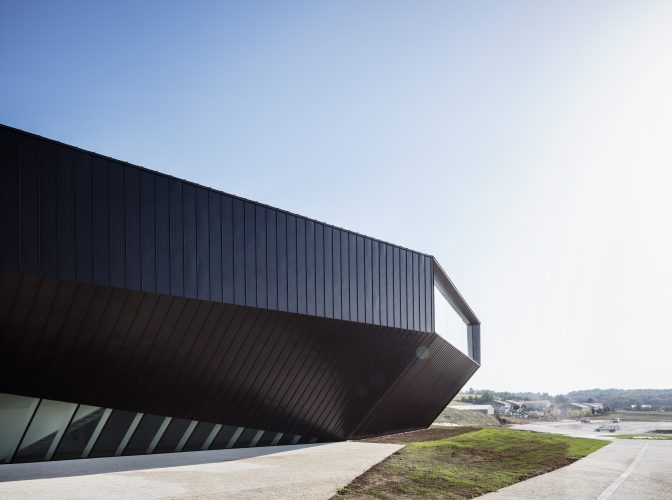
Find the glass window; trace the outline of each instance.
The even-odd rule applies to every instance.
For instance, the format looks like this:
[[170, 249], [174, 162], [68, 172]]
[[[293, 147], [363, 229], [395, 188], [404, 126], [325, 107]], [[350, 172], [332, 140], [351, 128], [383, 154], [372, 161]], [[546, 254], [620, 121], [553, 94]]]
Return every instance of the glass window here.
[[120, 410], [113, 410], [105, 426], [93, 447], [89, 457], [96, 457], [114, 456], [121, 442], [136, 416], [136, 412], [132, 412]]
[[248, 446], [251, 447], [256, 447], [258, 444], [264, 433], [264, 431], [262, 430], [258, 430], [253, 437], [250, 442]]
[[274, 439], [277, 434], [276, 432], [266, 431], [260, 439], [256, 445], [257, 447], [270, 446]]
[[104, 408], [85, 405], [80, 405], [65, 433], [53, 457], [55, 460], [80, 458], [86, 445], [93, 434], [105, 410]]
[[29, 422], [39, 402], [40, 399], [0, 393], [0, 463], [6, 463], [10, 461]]
[[237, 432], [238, 428], [233, 426], [222, 425], [221, 429], [213, 441], [209, 449], [222, 449], [227, 448], [228, 444], [231, 439]]
[[183, 451], [184, 447], [198, 424], [197, 420], [191, 420], [184, 433], [178, 442], [177, 446], [175, 449], [176, 452], [180, 452]]
[[468, 354], [467, 326], [453, 308], [435, 282], [434, 289], [435, 332], [466, 355]]
[[164, 417], [155, 415], [145, 414], [139, 424], [132, 436], [123, 453], [125, 455], [132, 455], [145, 454], [164, 420]]
[[191, 421], [186, 419], [173, 418], [164, 433], [154, 451], [154, 453], [167, 453], [175, 451], [177, 446], [187, 429]]
[[284, 433], [278, 443], [280, 445], [287, 445], [292, 444], [292, 442], [295, 436], [292, 434], [288, 433]]
[[48, 400], [41, 400], [34, 417], [21, 443], [13, 462], [25, 462], [49, 460], [53, 454], [57, 445], [66, 429], [78, 405], [70, 403]]
[[199, 422], [191, 434], [187, 442], [183, 448], [183, 451], [196, 451], [201, 450], [211, 433], [214, 429], [216, 424], [205, 422]]
[[236, 441], [233, 445], [234, 448], [244, 448], [249, 447], [258, 430], [250, 428], [245, 428]]

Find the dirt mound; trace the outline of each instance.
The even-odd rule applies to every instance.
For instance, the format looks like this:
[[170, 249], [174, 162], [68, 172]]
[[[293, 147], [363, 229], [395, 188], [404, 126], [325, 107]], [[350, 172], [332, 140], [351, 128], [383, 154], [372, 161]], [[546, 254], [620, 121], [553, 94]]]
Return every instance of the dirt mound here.
[[396, 444], [403, 444], [417, 442], [429, 441], [442, 439], [477, 430], [477, 428], [471, 427], [454, 427], [434, 427], [427, 429], [408, 432], [360, 440], [364, 442]]
[[450, 409], [448, 406], [439, 416], [435, 421], [435, 424], [448, 423], [462, 426], [481, 427], [492, 427], [499, 426], [500, 424], [494, 415], [488, 415], [482, 412], [476, 411], [466, 411]]

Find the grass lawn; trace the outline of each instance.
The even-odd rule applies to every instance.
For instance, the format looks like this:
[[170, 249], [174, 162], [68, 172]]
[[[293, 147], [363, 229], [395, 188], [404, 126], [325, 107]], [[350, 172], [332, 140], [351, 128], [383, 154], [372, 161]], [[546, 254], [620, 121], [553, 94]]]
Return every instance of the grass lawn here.
[[613, 436], [619, 439], [632, 439], [639, 440], [637, 439], [646, 440], [672, 440], [672, 435], [667, 433], [662, 433], [650, 432], [652, 433], [630, 434], [621, 434]]
[[616, 410], [609, 416], [619, 416], [622, 421], [672, 421], [672, 412], [645, 411]]
[[416, 496], [459, 499], [472, 498], [517, 482], [564, 466], [595, 451], [609, 443], [604, 441], [498, 428], [487, 428], [478, 430], [439, 440], [411, 443], [365, 473], [338, 492], [338, 496], [366, 498], [395, 498]]

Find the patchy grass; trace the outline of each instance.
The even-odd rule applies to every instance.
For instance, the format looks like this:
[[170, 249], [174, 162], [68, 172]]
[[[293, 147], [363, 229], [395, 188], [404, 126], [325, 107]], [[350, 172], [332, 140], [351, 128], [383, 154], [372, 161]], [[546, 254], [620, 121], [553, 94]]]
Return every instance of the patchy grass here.
[[613, 436], [614, 438], [623, 439], [646, 440], [672, 440], [672, 436], [668, 433], [662, 433], [650, 432], [652, 433], [630, 434], [621, 434]]
[[621, 421], [672, 421], [672, 412], [648, 411], [618, 410], [609, 415], [609, 418], [616, 416], [620, 417]]
[[604, 441], [498, 428], [487, 428], [439, 440], [412, 443], [402, 449], [354, 480], [339, 496], [365, 498], [393, 498], [419, 496], [432, 498], [462, 499], [475, 497], [566, 465], [606, 445], [609, 441]]
[[476, 427], [462, 427], [452, 426], [448, 427], [440, 426], [436, 426], [425, 429], [364, 439], [360, 440], [364, 442], [403, 444], [413, 443], [425, 441], [433, 441], [443, 439], [478, 430]]

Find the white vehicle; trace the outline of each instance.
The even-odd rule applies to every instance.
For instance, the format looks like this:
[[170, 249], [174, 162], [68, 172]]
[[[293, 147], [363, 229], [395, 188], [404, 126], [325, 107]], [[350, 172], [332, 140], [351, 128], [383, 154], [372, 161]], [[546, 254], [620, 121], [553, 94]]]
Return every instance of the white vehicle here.
[[615, 423], [620, 423], [620, 418], [618, 417], [613, 417], [612, 422]]
[[613, 424], [604, 424], [594, 430], [597, 432], [608, 432], [612, 433], [620, 429], [619, 425]]

